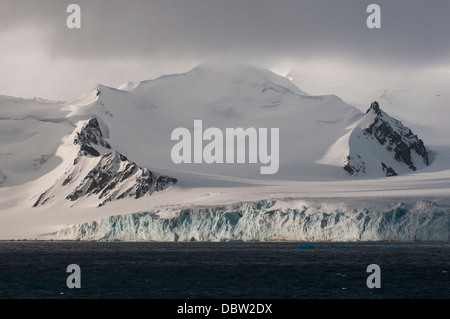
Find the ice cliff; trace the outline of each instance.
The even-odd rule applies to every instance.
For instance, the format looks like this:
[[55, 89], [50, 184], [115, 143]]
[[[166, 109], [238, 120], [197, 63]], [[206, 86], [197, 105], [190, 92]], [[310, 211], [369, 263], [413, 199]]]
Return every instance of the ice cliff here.
[[[305, 203], [294, 208], [290, 208], [281, 200], [242, 203], [225, 206], [189, 208], [176, 210], [172, 208], [111, 217], [78, 225], [74, 225], [58, 232], [45, 235], [49, 238], [67, 240], [106, 241], [240, 241], [412, 241], [449, 241], [450, 207], [439, 207], [436, 203], [422, 201], [408, 204], [402, 203], [397, 204], [388, 209], [380, 210], [333, 208], [328, 205], [323, 209], [315, 203]], [[170, 214], [172, 218], [161, 218]]]

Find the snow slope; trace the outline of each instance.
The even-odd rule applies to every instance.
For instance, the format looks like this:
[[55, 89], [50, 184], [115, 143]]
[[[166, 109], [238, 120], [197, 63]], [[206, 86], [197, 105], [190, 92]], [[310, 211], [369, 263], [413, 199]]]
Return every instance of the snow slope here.
[[[110, 133], [110, 142], [115, 145], [118, 151], [135, 160], [138, 165], [177, 176], [182, 186], [205, 185], [203, 179], [199, 181], [199, 174], [211, 174], [229, 177], [242, 177], [254, 179], [323, 180], [346, 178], [346, 174], [341, 168], [334, 166], [325, 166], [316, 162], [335, 141], [336, 136], [344, 135], [353, 121], [363, 116], [362, 112], [333, 95], [325, 96], [308, 96], [286, 79], [268, 71], [255, 68], [238, 66], [214, 67], [207, 65], [201, 65], [184, 74], [171, 75], [129, 86], [129, 91], [123, 91], [102, 86], [81, 101], [67, 105], [72, 112], [68, 116], [84, 118], [93, 114], [102, 119]], [[276, 175], [260, 176], [260, 163], [236, 165], [220, 164], [209, 165], [203, 164], [174, 164], [170, 156], [172, 147], [177, 143], [170, 139], [173, 130], [180, 127], [193, 130], [194, 120], [202, 120], [204, 129], [211, 127], [219, 128], [224, 132], [226, 128], [280, 128], [280, 169]]]
[[[448, 126], [450, 98], [450, 73], [448, 69], [430, 69], [413, 72], [395, 72], [387, 73], [376, 65], [367, 65], [366, 68], [356, 69], [346, 63], [335, 63], [329, 64], [319, 61], [313, 68], [299, 67], [290, 70], [286, 76], [309, 94], [316, 95], [335, 94], [364, 112], [368, 109], [368, 101], [378, 101], [384, 111], [412, 129], [429, 147], [434, 149], [443, 146], [450, 147], [450, 140], [446, 137], [450, 136], [450, 126]], [[355, 89], [354, 83], [358, 83], [358, 89]]]
[[[139, 167], [124, 156], [116, 151], [111, 150], [111, 145], [105, 140], [96, 117], [92, 117], [89, 121], [81, 121], [81, 127], [74, 132], [68, 140], [68, 147], [72, 151], [73, 162], [69, 164], [67, 170], [54, 183], [51, 187], [43, 192], [36, 201], [33, 207], [53, 205], [58, 203], [62, 200], [68, 200], [72, 202], [77, 202], [92, 196], [91, 202], [98, 201], [98, 207], [102, 206], [109, 202], [129, 197], [138, 198], [163, 190], [177, 182], [175, 178], [161, 175], [144, 168]], [[71, 139], [76, 147], [69, 147]]]
[[0, 185], [4, 187], [21, 184], [34, 180], [56, 168], [61, 163], [61, 159], [53, 156], [60, 145], [63, 137], [69, 134], [74, 130], [75, 126], [66, 116], [68, 112], [62, 111], [63, 103], [34, 99], [30, 100], [4, 96], [0, 96]]
[[[368, 115], [333, 95], [309, 96], [286, 79], [266, 70], [234, 64], [221, 66], [203, 64], [184, 74], [172, 75], [138, 83], [127, 83], [117, 89], [100, 85], [84, 96], [66, 103], [0, 97], [1, 146], [0, 165], [0, 239], [63, 239], [194, 240], [301, 240], [448, 240], [448, 226], [450, 202], [450, 149], [437, 138], [429, 157], [431, 165], [417, 165], [417, 171], [406, 170], [396, 157], [375, 139], [363, 143], [356, 136], [369, 126]], [[170, 139], [172, 131], [179, 127], [193, 129], [194, 120], [202, 120], [204, 127], [231, 128], [280, 128], [280, 171], [275, 175], [259, 175], [260, 164], [174, 164], [170, 157], [172, 146], [176, 143]], [[355, 154], [373, 159], [373, 164], [367, 159], [367, 174], [361, 174], [356, 178], [344, 170], [346, 158]], [[81, 130], [92, 118], [96, 118], [96, 144], [79, 144]], [[387, 178], [381, 167], [381, 161], [401, 175]], [[166, 178], [161, 188], [153, 183], [153, 176]], [[143, 175], [151, 177], [152, 182], [141, 183]], [[239, 216], [230, 225], [230, 212]], [[171, 185], [169, 175], [179, 181]]]

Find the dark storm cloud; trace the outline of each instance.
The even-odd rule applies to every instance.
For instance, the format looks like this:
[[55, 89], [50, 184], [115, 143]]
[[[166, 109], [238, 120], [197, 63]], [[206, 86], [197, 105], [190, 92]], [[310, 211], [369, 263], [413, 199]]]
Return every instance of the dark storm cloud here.
[[[346, 0], [278, 0], [137, 0], [125, 1], [103, 0], [74, 0], [70, 1], [44, 0], [25, 1], [21, 0], [2, 0], [0, 7], [0, 18], [1, 32], [24, 26], [40, 29], [46, 33], [45, 43], [53, 56], [83, 59], [134, 57], [186, 57], [205, 58], [213, 56], [229, 56], [252, 60], [258, 59], [303, 58], [318, 56], [354, 59], [365, 63], [381, 61], [394, 64], [406, 64], [422, 65], [448, 63], [450, 48], [450, 0], [421, 1], [407, 0], [374, 0], [368, 1]], [[67, 17], [66, 8], [69, 3], [78, 3], [82, 10], [82, 30], [69, 30], [64, 26]], [[369, 3], [378, 3], [382, 9], [382, 29], [370, 31], [366, 26], [366, 9]]]

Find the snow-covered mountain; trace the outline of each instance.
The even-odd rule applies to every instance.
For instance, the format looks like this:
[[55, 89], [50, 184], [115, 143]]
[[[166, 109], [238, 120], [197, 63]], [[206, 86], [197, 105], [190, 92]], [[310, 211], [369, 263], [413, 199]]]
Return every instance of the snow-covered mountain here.
[[[349, 178], [343, 168], [355, 175], [361, 175], [365, 170], [367, 177], [386, 176], [386, 169], [400, 174], [408, 171], [399, 167], [403, 162], [415, 170], [427, 166], [411, 162], [398, 152], [392, 155], [379, 153], [379, 146], [370, 139], [363, 139], [360, 130], [368, 137], [368, 132], [364, 125], [368, 125], [373, 115], [364, 113], [335, 96], [309, 96], [285, 78], [266, 70], [236, 64], [217, 66], [203, 64], [184, 74], [170, 75], [153, 80], [121, 85], [122, 90], [99, 85], [96, 89], [84, 96], [59, 107], [61, 116], [50, 121], [79, 127], [79, 122], [95, 116], [108, 138], [101, 140], [114, 146], [114, 150], [132, 159], [137, 165], [177, 177], [183, 186], [199, 185], [215, 176], [251, 179], [302, 180], [334, 180]], [[171, 133], [178, 127], [194, 130], [194, 120], [202, 120], [204, 129], [214, 127], [224, 131], [228, 128], [280, 128], [279, 155], [280, 166], [277, 174], [260, 176], [260, 164], [174, 164], [170, 154], [175, 142], [171, 140]], [[47, 161], [60, 143], [56, 139], [53, 151], [42, 154], [41, 161]], [[13, 175], [9, 166], [0, 167], [5, 176]], [[391, 123], [397, 132], [401, 128], [390, 118], [382, 123]], [[9, 178], [14, 185], [21, 182], [14, 183], [14, 175]], [[33, 116], [42, 122], [42, 117]], [[62, 113], [66, 122], [61, 120]], [[62, 139], [61, 133], [56, 138]]]
[[102, 86], [83, 99], [71, 104], [72, 111], [71, 116], [95, 115], [102, 120], [110, 132], [110, 142], [116, 146], [118, 151], [132, 158], [140, 165], [163, 171], [174, 176], [177, 172], [181, 184], [188, 186], [201, 184], [198, 178], [207, 174], [209, 179], [211, 175], [256, 179], [261, 179], [259, 165], [243, 164], [238, 165], [218, 164], [187, 164], [179, 165], [172, 163], [171, 150], [175, 143], [170, 138], [173, 130], [180, 127], [194, 130], [194, 120], [202, 120], [204, 129], [214, 127], [224, 131], [228, 128], [280, 128], [280, 168], [276, 176], [264, 176], [264, 178], [287, 179], [332, 179], [345, 177], [345, 173], [338, 167], [328, 167], [315, 163], [335, 141], [335, 136], [345, 134], [349, 125], [356, 119], [364, 115], [360, 111], [344, 102], [336, 96], [308, 96], [286, 79], [265, 70], [243, 66], [214, 67], [207, 65], [202, 65], [184, 74], [166, 76], [155, 80], [126, 85], [128, 91], [117, 90]]
[[[133, 158], [141, 165], [162, 170], [171, 175], [178, 174], [181, 185], [201, 184], [198, 179], [207, 174], [209, 179], [213, 175], [254, 179], [261, 180], [259, 165], [243, 164], [238, 165], [216, 164], [174, 164], [170, 156], [174, 142], [170, 140], [171, 131], [179, 127], [194, 129], [194, 120], [202, 120], [204, 128], [213, 127], [224, 131], [228, 128], [280, 128], [280, 168], [275, 176], [262, 176], [266, 179], [299, 180], [323, 180], [347, 178], [346, 173], [342, 168], [347, 165], [347, 157], [353, 155], [346, 149], [353, 149], [362, 144], [352, 139], [346, 141], [346, 145], [342, 145], [342, 137], [355, 134], [353, 126], [364, 117], [364, 113], [335, 96], [308, 96], [285, 78], [268, 71], [247, 66], [235, 65], [218, 66], [201, 65], [186, 73], [161, 77], [155, 80], [124, 84], [121, 90], [100, 86], [88, 96], [71, 104], [72, 112], [70, 116], [92, 114], [100, 117], [111, 133], [110, 138], [121, 152]], [[386, 176], [378, 162], [376, 170], [369, 170], [368, 177]], [[388, 167], [397, 167], [398, 159], [382, 159]], [[372, 150], [372, 145], [368, 147], [367, 156], [369, 160], [378, 153]], [[135, 132], [138, 126], [141, 133]], [[400, 169], [399, 173], [406, 172]]]
[[[11, 225], [23, 225], [23, 233], [35, 238], [39, 234], [65, 229], [71, 225], [83, 225], [99, 219], [151, 211], [158, 218], [165, 214], [176, 219], [186, 206], [198, 207], [219, 205], [291, 197], [375, 196], [388, 184], [396, 195], [418, 193], [438, 196], [449, 187], [441, 182], [431, 187], [428, 181], [435, 176], [450, 176], [445, 152], [437, 153], [436, 160], [423, 141], [399, 121], [385, 113], [377, 102], [372, 102], [367, 114], [334, 95], [312, 96], [305, 93], [286, 78], [263, 69], [237, 64], [214, 65], [203, 64], [186, 73], [170, 75], [147, 81], [126, 83], [118, 89], [100, 85], [86, 95], [69, 102], [57, 102], [0, 97], [0, 195], [0, 224], [10, 225], [0, 229], [0, 238], [22, 238], [27, 235], [10, 234]], [[197, 120], [202, 120], [204, 130], [211, 128], [224, 132], [229, 128], [279, 129], [279, 171], [272, 175], [260, 175], [261, 163], [233, 164], [205, 163], [175, 164], [170, 155], [175, 142], [170, 136], [175, 129], [184, 128], [193, 134]], [[201, 140], [200, 150], [210, 142]], [[29, 216], [30, 209], [38, 213]], [[29, 224], [18, 222], [29, 219]]]
[[378, 102], [374, 102], [369, 109], [364, 117], [358, 121], [355, 127], [348, 136], [349, 138], [348, 142], [350, 150], [344, 168], [349, 173], [356, 176], [373, 172], [378, 172], [382, 171], [385, 176], [394, 176], [409, 171], [414, 171], [425, 167], [430, 164], [429, 154], [422, 140], [415, 135], [399, 121], [391, 117], [380, 109]]
[[[388, 75], [380, 68], [375, 65], [368, 65], [364, 68], [353, 69], [351, 65], [343, 63], [325, 64], [321, 61], [311, 68], [309, 63], [303, 67], [299, 66], [287, 72], [286, 76], [310, 95], [321, 95], [333, 93], [365, 112], [371, 101], [378, 101], [383, 110], [391, 116], [402, 121], [402, 123], [409, 127], [424, 140], [425, 144], [433, 149], [450, 146], [448, 119], [450, 100], [450, 71], [443, 69], [429, 68], [412, 74], [408, 72], [394, 72]], [[358, 89], [354, 88], [357, 82]]]
[[81, 130], [75, 130], [73, 144], [79, 146], [79, 151], [71, 164], [60, 178], [47, 190], [40, 195], [33, 207], [45, 205], [62, 198], [75, 202], [84, 197], [94, 196], [99, 202], [97, 206], [102, 206], [111, 201], [131, 197], [136, 199], [160, 191], [177, 182], [177, 179], [155, 173], [146, 168], [141, 168], [116, 151], [112, 151], [109, 143], [105, 140], [96, 117], [92, 118], [81, 125]]

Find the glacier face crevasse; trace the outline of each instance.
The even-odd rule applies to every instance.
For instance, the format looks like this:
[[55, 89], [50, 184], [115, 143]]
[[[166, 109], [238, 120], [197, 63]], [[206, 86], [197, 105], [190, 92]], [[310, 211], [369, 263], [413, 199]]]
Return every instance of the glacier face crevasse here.
[[[413, 205], [399, 204], [389, 210], [371, 211], [364, 209], [318, 209], [308, 205], [298, 208], [276, 208], [277, 200], [235, 204], [226, 206], [189, 208], [176, 210], [170, 209], [115, 216], [100, 220], [73, 226], [47, 236], [56, 239], [68, 240], [107, 241], [258, 241], [427, 241], [449, 241], [450, 207], [443, 208], [428, 202], [418, 202]], [[170, 212], [175, 213], [173, 218], [160, 218], [158, 214]]]

